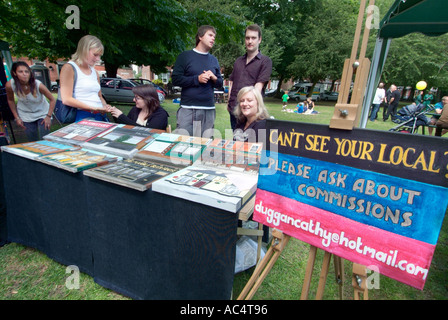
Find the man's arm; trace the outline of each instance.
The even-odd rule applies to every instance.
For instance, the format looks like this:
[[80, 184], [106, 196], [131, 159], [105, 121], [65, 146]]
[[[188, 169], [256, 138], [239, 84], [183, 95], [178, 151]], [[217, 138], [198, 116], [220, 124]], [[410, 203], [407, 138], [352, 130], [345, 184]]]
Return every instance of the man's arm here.
[[186, 53], [181, 53], [183, 54], [179, 55], [176, 61], [173, 69], [172, 78], [172, 84], [175, 86], [179, 86], [183, 88], [197, 86], [199, 85], [199, 76], [201, 75], [185, 75], [186, 71], [185, 70], [187, 55]]
[[265, 56], [263, 56], [263, 61], [257, 80], [256, 84], [254, 85], [261, 93], [265, 86], [270, 80], [271, 75], [272, 71], [272, 61], [269, 57]]
[[253, 86], [260, 91], [261, 93], [266, 82], [258, 82]]

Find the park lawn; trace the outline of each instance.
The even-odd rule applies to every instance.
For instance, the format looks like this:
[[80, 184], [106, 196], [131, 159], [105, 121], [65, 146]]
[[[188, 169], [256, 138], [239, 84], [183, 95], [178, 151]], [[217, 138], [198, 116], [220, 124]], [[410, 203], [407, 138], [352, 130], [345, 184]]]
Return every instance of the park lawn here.
[[[81, 274], [79, 289], [70, 290], [65, 286], [67, 278], [66, 267], [52, 260], [39, 251], [15, 243], [11, 243], [0, 248], [0, 300], [119, 300], [128, 298], [102, 287], [95, 283], [91, 277], [85, 274]], [[446, 215], [424, 290], [418, 290], [381, 275], [374, 284], [379, 286], [369, 291], [369, 300], [448, 300], [448, 215]], [[254, 296], [253, 300], [295, 300], [300, 298], [310, 245], [296, 239], [291, 239], [267, 277]], [[266, 102], [268, 110], [275, 119], [313, 123], [328, 124], [333, 114], [334, 108], [334, 102], [317, 102], [315, 109], [320, 113], [316, 115], [305, 115], [281, 112], [281, 100], [267, 97]], [[336, 282], [333, 270], [334, 266], [332, 259], [323, 298], [327, 300], [339, 300], [339, 287]], [[352, 263], [344, 260], [343, 300], [353, 300], [353, 289], [351, 283]], [[225, 130], [229, 128], [229, 117], [225, 104], [217, 104], [216, 128], [225, 138]], [[233, 299], [237, 298], [252, 274], [253, 268], [235, 275], [233, 290]], [[323, 250], [318, 250], [313, 279], [309, 298], [313, 300], [316, 292], [323, 255]], [[174, 130], [176, 126], [176, 112], [179, 106], [168, 99], [163, 105], [170, 115], [169, 122]], [[376, 121], [368, 123], [367, 129], [388, 130], [396, 125], [391, 122]], [[132, 106], [116, 105], [126, 113]], [[55, 123], [53, 130], [57, 129], [59, 125]], [[293, 108], [294, 104], [290, 103], [289, 108]], [[16, 135], [20, 136], [20, 129]]]

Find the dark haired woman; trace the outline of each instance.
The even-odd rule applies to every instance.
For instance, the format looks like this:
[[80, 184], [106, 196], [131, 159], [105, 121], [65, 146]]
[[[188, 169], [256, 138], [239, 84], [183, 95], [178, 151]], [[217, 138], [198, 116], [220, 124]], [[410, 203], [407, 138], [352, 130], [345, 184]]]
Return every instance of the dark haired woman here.
[[[34, 141], [41, 140], [43, 136], [50, 132], [52, 114], [56, 103], [56, 100], [46, 86], [41, 82], [35, 78], [33, 73], [27, 63], [20, 61], [13, 64], [11, 70], [12, 79], [6, 83], [7, 101], [13, 115], [18, 126], [24, 129], [27, 137], [28, 141]], [[14, 94], [17, 96], [17, 103], [16, 105]]]
[[123, 112], [115, 107], [111, 107], [111, 113], [118, 121], [120, 123], [157, 129], [166, 130], [168, 123], [168, 114], [160, 105], [160, 104], [156, 88], [151, 85], [141, 85], [133, 88], [135, 106], [130, 111], [127, 116], [122, 113]]

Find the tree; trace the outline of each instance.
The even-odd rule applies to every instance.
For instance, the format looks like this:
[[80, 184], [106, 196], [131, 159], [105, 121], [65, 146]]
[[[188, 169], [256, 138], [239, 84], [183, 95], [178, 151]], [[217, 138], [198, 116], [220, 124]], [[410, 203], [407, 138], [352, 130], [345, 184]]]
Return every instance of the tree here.
[[233, 65], [237, 57], [244, 54], [244, 31], [246, 26], [249, 22], [245, 19], [244, 15], [248, 12], [248, 9], [241, 5], [240, 1], [236, 0], [204, 0], [200, 1], [194, 0], [179, 0], [183, 7], [188, 11], [192, 18], [191, 23], [198, 27], [203, 24], [209, 24], [214, 26], [217, 31], [216, 41], [211, 53], [217, 57], [224, 77], [228, 77], [231, 73], [233, 69]]
[[[448, 89], [448, 54], [446, 49], [448, 48], [448, 35], [444, 35], [437, 37], [429, 37], [419, 33], [413, 33], [403, 37], [394, 39], [393, 38], [382, 75], [385, 82], [389, 84], [394, 83], [398, 85], [410, 86], [415, 90], [415, 85], [418, 81], [423, 80], [427, 82], [428, 88], [437, 87], [445, 91]], [[411, 92], [410, 99], [414, 96]]]
[[294, 60], [289, 67], [290, 72], [310, 80], [314, 84], [327, 78], [334, 79], [339, 79], [341, 76], [345, 59], [350, 57], [359, 9], [359, 2], [350, 0], [342, 0], [340, 1], [321, 1], [318, 10], [314, 11], [312, 16], [305, 17], [305, 23], [301, 33], [296, 42], [297, 50], [295, 51]]
[[285, 79], [295, 78], [298, 74], [289, 67], [294, 61], [296, 52], [305, 43], [301, 43], [302, 34], [306, 26], [304, 22], [307, 16], [311, 16], [319, 7], [321, 0], [310, 0], [306, 1], [282, 0], [275, 1], [267, 0], [241, 0], [241, 3], [250, 9], [250, 16], [251, 20], [263, 26], [264, 37], [261, 46], [262, 52], [270, 57], [273, 61], [273, 77], [277, 77], [279, 81], [276, 95], [280, 96], [281, 85]]
[[110, 76], [114, 76], [118, 67], [134, 63], [140, 65], [150, 65], [155, 72], [162, 72], [173, 63], [177, 55], [185, 49], [193, 29], [189, 21], [191, 17], [187, 12], [176, 0], [144, 0], [134, 1], [102, 0], [98, 1], [80, 0], [76, 2], [76, 6], [79, 10], [79, 29], [68, 29], [66, 22], [72, 12], [66, 13], [66, 8], [74, 2], [67, 0], [56, 0], [52, 1], [40, 0], [16, 0], [8, 3], [4, 2], [0, 19], [3, 30], [1, 37], [10, 42], [12, 54], [19, 56], [44, 59], [48, 57], [52, 60], [63, 57], [68, 58], [75, 52], [78, 40], [84, 35], [92, 34], [101, 39], [105, 47], [103, 58], [107, 72]]

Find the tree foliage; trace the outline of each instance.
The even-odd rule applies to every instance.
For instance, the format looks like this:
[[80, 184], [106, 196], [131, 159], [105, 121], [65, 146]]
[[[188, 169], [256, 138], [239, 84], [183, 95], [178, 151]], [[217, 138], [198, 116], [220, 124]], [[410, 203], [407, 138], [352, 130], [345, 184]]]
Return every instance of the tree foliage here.
[[[0, 5], [0, 22], [2, 26], [0, 38], [10, 43], [13, 55], [44, 59], [68, 58], [74, 53], [78, 41], [84, 34], [94, 34], [102, 40], [105, 46], [104, 61], [108, 70], [113, 74], [118, 66], [134, 64], [151, 66], [154, 72], [164, 72], [167, 66], [172, 65], [180, 52], [194, 46], [194, 36], [199, 25], [211, 23], [217, 30], [217, 40], [212, 52], [219, 60], [225, 76], [230, 75], [235, 59], [244, 53], [244, 28], [251, 23], [258, 23], [263, 28], [263, 39], [260, 50], [274, 61], [272, 77], [280, 80], [279, 88], [284, 79], [307, 79], [315, 82], [329, 78], [337, 81], [341, 76], [344, 60], [350, 56], [359, 8], [359, 0], [177, 0], [138, 0], [133, 1], [107, 0], [92, 1], [88, 0], [17, 0], [11, 1], [1, 0]], [[432, 38], [416, 34], [392, 40], [382, 81], [404, 85], [411, 85], [423, 79], [433, 86], [448, 88], [447, 78], [447, 36]], [[74, 4], [80, 9], [80, 29], [68, 29], [65, 23], [70, 14], [65, 12], [67, 7]], [[382, 0], [377, 3], [382, 18], [394, 0]], [[374, 28], [370, 34], [371, 39], [366, 57], [371, 57], [376, 34]]]
[[350, 55], [355, 32], [359, 5], [358, 1], [346, 0], [340, 1], [320, 1], [319, 5], [319, 9], [314, 11], [312, 16], [305, 17], [305, 24], [300, 35], [297, 40], [297, 49], [294, 58], [294, 62], [289, 66], [291, 73], [299, 75], [303, 78], [309, 79], [313, 84], [326, 78], [337, 79], [341, 76], [344, 62]]
[[12, 46], [11, 50], [14, 55], [52, 59], [64, 57], [68, 58], [74, 53], [78, 41], [83, 35], [90, 34], [94, 35], [101, 39], [106, 48], [103, 57], [107, 69], [114, 70], [119, 66], [134, 63], [141, 65], [150, 65], [155, 72], [165, 70], [166, 66], [172, 64], [177, 54], [183, 50], [188, 42], [192, 29], [190, 22], [190, 16], [187, 12], [176, 0], [149, 0], [129, 1], [107, 0], [96, 1], [84, 0], [76, 1], [76, 5], [79, 9], [79, 16], [80, 20], [79, 29], [68, 29], [66, 21], [70, 14], [66, 12], [66, 8], [74, 2], [67, 0], [48, 1], [44, 0], [17, 0], [3, 5], [8, 14], [1, 14], [3, 38], [7, 39]]
[[419, 33], [414, 33], [403, 37], [392, 40], [389, 52], [383, 72], [383, 80], [388, 84], [392, 83], [414, 87], [418, 81], [423, 80], [428, 83], [428, 90], [432, 87], [448, 89], [448, 34], [437, 37], [429, 37]]

